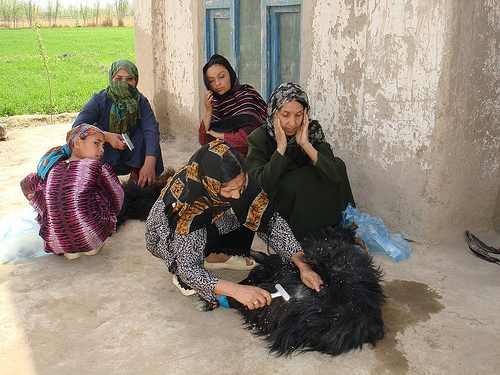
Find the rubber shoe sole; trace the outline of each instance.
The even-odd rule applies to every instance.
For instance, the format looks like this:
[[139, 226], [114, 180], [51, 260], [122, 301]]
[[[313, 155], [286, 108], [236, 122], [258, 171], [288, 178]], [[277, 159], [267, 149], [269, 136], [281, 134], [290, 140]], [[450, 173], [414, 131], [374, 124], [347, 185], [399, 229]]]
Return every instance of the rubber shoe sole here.
[[180, 285], [178, 278], [175, 274], [173, 277], [173, 284], [180, 290], [183, 295], [188, 296], [196, 294], [196, 293], [197, 292], [190, 288], [188, 289]]

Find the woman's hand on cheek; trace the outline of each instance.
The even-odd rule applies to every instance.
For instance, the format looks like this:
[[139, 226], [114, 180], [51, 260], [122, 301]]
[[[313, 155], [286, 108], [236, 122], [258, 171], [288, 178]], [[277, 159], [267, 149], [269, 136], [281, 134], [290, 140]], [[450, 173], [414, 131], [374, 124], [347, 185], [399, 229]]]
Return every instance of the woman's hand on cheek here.
[[277, 143], [277, 150], [280, 154], [284, 156], [286, 149], [287, 143], [286, 136], [281, 125], [279, 118], [277, 114], [276, 113], [273, 120], [273, 124]]
[[308, 132], [309, 124], [309, 120], [308, 116], [307, 109], [304, 110], [304, 115], [302, 123], [299, 127], [299, 128], [296, 134], [296, 140], [298, 145], [303, 146], [308, 144], [309, 143]]
[[204, 92], [203, 99], [203, 103], [205, 108], [205, 112], [202, 119], [204, 126], [204, 131], [207, 132], [210, 130], [211, 116], [212, 118], [213, 109], [212, 100], [213, 96], [213, 92], [211, 90]]
[[213, 92], [210, 90], [208, 91], [206, 91], [203, 96], [203, 103], [206, 111], [211, 113], [213, 110], [212, 100], [213, 96]]

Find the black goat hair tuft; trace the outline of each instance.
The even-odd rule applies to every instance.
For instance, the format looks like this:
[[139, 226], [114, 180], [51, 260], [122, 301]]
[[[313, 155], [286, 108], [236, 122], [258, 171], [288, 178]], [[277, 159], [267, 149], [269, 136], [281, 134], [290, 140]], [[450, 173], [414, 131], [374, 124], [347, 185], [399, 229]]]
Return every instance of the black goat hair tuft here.
[[251, 255], [261, 264], [253, 269], [241, 284], [258, 286], [270, 292], [275, 292], [275, 284], [280, 283], [291, 297], [288, 302], [280, 297], [273, 299], [272, 304], [259, 309], [251, 310], [229, 297], [230, 306], [239, 310], [243, 316], [247, 327], [257, 334], [264, 336], [269, 343], [271, 352], [279, 356], [283, 355], [288, 356], [297, 351], [318, 351], [335, 356], [357, 348], [361, 349], [366, 342], [373, 346], [384, 337], [384, 328], [381, 309], [386, 299], [380, 284], [381, 278], [381, 270], [373, 265], [372, 257], [354, 242], [353, 232], [345, 229], [329, 228], [303, 241], [304, 259], [321, 277], [324, 283], [323, 289], [319, 293], [308, 288], [302, 283], [298, 269], [292, 264], [283, 264], [277, 255], [269, 255], [252, 251]]
[[135, 180], [130, 179], [123, 184], [124, 194], [124, 202], [120, 211], [117, 216], [117, 228], [122, 225], [128, 220], [138, 220], [145, 221], [147, 218], [152, 207], [160, 195], [161, 191], [166, 185], [170, 177], [174, 175], [174, 170], [170, 168], [157, 177], [157, 181], [151, 186], [145, 186], [142, 190]]

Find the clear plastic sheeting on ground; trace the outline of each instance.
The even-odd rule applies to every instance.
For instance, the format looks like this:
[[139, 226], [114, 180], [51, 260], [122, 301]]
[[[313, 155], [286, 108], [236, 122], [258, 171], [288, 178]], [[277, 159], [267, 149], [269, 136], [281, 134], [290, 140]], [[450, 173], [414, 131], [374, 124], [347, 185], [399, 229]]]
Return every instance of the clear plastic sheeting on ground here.
[[31, 208], [4, 216], [0, 221], [0, 263], [12, 262], [48, 255], [44, 250], [43, 240], [39, 235], [40, 226], [35, 220], [37, 213]]
[[355, 235], [363, 240], [366, 244], [370, 252], [378, 254], [389, 254], [395, 263], [408, 258], [410, 254], [411, 246], [404, 238], [401, 234], [389, 234], [382, 219], [377, 217], [373, 217], [366, 213], [362, 213], [359, 209], [354, 207], [350, 204], [342, 213], [343, 217], [341, 226], [346, 227], [355, 221], [358, 227], [355, 231]]

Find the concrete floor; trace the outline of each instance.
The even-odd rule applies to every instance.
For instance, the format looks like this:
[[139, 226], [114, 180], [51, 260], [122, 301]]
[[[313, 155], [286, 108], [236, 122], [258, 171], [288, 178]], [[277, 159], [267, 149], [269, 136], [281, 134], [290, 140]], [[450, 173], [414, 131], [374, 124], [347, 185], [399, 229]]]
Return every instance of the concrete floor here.
[[[479, 260], [468, 250], [464, 238], [449, 244], [432, 247], [414, 246], [410, 258], [400, 263], [392, 263], [388, 256], [374, 256], [385, 272], [384, 289], [390, 300], [383, 313], [388, 335], [373, 350], [369, 347], [336, 357], [315, 353], [307, 353], [288, 358], [279, 358], [269, 355], [264, 341], [243, 328], [241, 318], [236, 311], [220, 308], [210, 312], [200, 312], [193, 306], [196, 296], [184, 297], [174, 286], [164, 264], [146, 251], [143, 239], [145, 223], [130, 221], [110, 238], [99, 254], [71, 260], [51, 255], [21, 262], [0, 265], [0, 374], [236, 374], [240, 373], [269, 374], [494, 374], [500, 366], [498, 351], [500, 327], [499, 266]], [[245, 277], [245, 271], [220, 271], [221, 275], [236, 281]], [[488, 235], [483, 238], [491, 245], [500, 246], [500, 235]], [[256, 249], [263, 248], [261, 241], [256, 241]]]
[[[383, 288], [390, 300], [383, 312], [388, 336], [373, 349], [367, 345], [362, 351], [355, 351], [336, 357], [315, 353], [306, 353], [287, 358], [277, 358], [269, 354], [264, 341], [243, 328], [241, 318], [236, 311], [222, 308], [209, 312], [199, 312], [193, 304], [197, 297], [185, 297], [175, 288], [163, 262], [148, 253], [144, 243], [145, 222], [130, 221], [109, 239], [99, 254], [72, 260], [52, 255], [20, 262], [0, 264], [0, 374], [243, 374], [494, 374], [500, 367], [498, 348], [500, 333], [500, 266], [478, 259], [468, 250], [465, 238], [458, 238], [454, 242], [430, 247], [414, 244], [409, 259], [395, 264], [388, 256], [374, 255], [375, 262], [381, 265], [385, 275]], [[475, 234], [490, 246], [500, 247], [500, 234]], [[221, 276], [237, 282], [245, 277], [244, 271], [219, 271]], [[256, 239], [255, 249], [264, 250], [263, 243]]]

